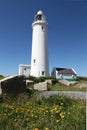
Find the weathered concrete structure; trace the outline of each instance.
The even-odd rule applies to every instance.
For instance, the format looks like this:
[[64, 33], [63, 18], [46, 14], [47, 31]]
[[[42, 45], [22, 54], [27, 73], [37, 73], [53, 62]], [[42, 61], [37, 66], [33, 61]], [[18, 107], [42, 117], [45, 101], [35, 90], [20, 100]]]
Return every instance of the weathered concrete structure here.
[[47, 89], [47, 82], [39, 82], [41, 83], [34, 84], [34, 89], [40, 91], [48, 90]]
[[7, 94], [15, 96], [26, 91], [26, 84], [25, 77], [23, 76], [19, 76], [15, 75], [17, 76], [9, 76], [1, 80], [0, 81], [0, 94], [4, 93]]

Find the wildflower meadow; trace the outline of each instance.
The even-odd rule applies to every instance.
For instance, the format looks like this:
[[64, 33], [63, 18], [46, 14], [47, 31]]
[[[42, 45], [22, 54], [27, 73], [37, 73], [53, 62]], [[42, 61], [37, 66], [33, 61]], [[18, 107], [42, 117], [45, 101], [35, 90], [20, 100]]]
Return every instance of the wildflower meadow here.
[[84, 100], [80, 100], [71, 99], [67, 97], [63, 96], [52, 96], [48, 98], [37, 99], [35, 95], [34, 97], [33, 95], [26, 100], [28, 101], [23, 100], [23, 101], [12, 100], [9, 102], [1, 102], [0, 105], [0, 130], [86, 130], [86, 104]]

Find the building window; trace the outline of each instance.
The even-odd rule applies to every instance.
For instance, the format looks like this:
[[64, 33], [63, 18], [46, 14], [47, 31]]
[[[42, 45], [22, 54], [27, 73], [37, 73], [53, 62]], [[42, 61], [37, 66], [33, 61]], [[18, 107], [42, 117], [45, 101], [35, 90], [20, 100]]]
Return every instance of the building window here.
[[23, 69], [26, 71], [26, 68]]
[[43, 31], [43, 27], [42, 25], [42, 29]]
[[46, 74], [44, 73], [46, 72], [42, 71], [42, 75]]
[[36, 63], [36, 59], [33, 60], [34, 64]]
[[38, 15], [35, 17], [35, 21], [40, 20], [42, 20], [42, 15]]
[[60, 75], [61, 79], [63, 79], [63, 75], [61, 73]]
[[77, 77], [74, 75], [72, 75], [72, 78], [75, 79]]
[[45, 30], [45, 28], [43, 26], [41, 27], [44, 32]]

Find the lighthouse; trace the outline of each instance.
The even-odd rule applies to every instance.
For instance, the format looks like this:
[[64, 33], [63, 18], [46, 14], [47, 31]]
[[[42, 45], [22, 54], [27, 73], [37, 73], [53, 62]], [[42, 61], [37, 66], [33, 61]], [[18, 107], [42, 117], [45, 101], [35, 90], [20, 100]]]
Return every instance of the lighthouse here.
[[42, 11], [38, 11], [36, 15], [34, 16], [34, 20], [32, 24], [32, 45], [31, 60], [31, 76], [40, 77], [45, 77], [49, 76], [49, 68], [48, 53], [48, 35], [47, 37], [48, 24], [46, 20], [46, 18]]

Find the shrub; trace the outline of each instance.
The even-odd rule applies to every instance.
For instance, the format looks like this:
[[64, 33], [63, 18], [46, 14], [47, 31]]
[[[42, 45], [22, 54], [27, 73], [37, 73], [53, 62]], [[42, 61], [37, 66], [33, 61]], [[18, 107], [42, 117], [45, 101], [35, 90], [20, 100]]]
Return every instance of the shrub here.
[[28, 80], [29, 78], [29, 80], [33, 80], [35, 84], [36, 83], [43, 82], [47, 79], [53, 79], [53, 81], [54, 83], [54, 80], [57, 80], [51, 77], [37, 77], [29, 76]]
[[4, 76], [2, 75], [0, 75], [0, 80], [4, 78]]
[[87, 77], [82, 77], [78, 76], [77, 79], [78, 81], [83, 80], [87, 81]]

